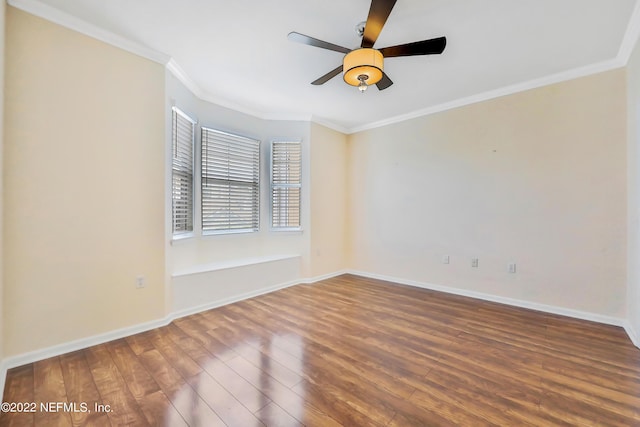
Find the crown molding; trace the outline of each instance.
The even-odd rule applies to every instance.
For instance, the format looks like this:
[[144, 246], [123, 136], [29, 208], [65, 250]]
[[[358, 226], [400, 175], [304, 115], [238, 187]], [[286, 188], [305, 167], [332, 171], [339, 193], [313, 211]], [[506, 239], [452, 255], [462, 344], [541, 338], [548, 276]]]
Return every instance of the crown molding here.
[[636, 3], [624, 36], [617, 56], [617, 59], [622, 62], [626, 66], [637, 43], [640, 37], [640, 1], [636, 1]]
[[214, 96], [201, 88], [180, 66], [171, 56], [154, 50], [148, 47], [106, 30], [37, 0], [7, 0], [7, 4], [23, 11], [116, 47], [136, 55], [164, 65], [168, 70], [198, 98], [203, 101], [208, 102], [248, 115], [265, 120], [311, 121], [311, 114], [273, 113], [254, 110], [228, 100]]
[[316, 116], [312, 116], [310, 121], [333, 130], [344, 134], [347, 135], [351, 133], [350, 129], [332, 122]]
[[416, 118], [441, 112], [501, 97], [541, 87], [611, 70], [623, 67], [627, 64], [624, 63], [617, 58], [612, 60], [577, 68], [559, 73], [528, 81], [511, 85], [488, 91], [467, 97], [440, 104], [387, 119], [348, 129], [348, 134], [356, 133], [397, 123]]
[[281, 113], [267, 113], [262, 117], [266, 120], [281, 121], [299, 121], [308, 122], [312, 121], [312, 115], [309, 113], [291, 113], [283, 112]]
[[636, 0], [635, 5], [617, 55], [613, 59], [577, 68], [521, 83], [514, 84], [468, 97], [459, 99], [383, 120], [348, 129], [347, 134], [351, 134], [393, 124], [412, 119], [500, 97], [586, 76], [599, 73], [626, 66], [634, 49], [640, 38], [640, 0]]
[[197, 83], [189, 77], [189, 76], [172, 57], [166, 64], [166, 69], [172, 74], [194, 95], [201, 100], [206, 95]]
[[389, 125], [412, 119], [528, 90], [626, 66], [640, 35], [640, 0], [637, 0], [618, 53], [613, 59], [524, 82], [511, 85], [418, 110], [401, 115], [355, 127], [345, 127], [317, 116], [305, 113], [281, 113], [254, 110], [229, 100], [217, 97], [202, 89], [170, 56], [103, 29], [55, 8], [36, 0], [6, 0], [9, 5], [62, 26], [68, 28], [163, 65], [200, 100], [207, 102], [264, 120], [293, 121], [310, 121], [348, 135]]
[[7, 3], [11, 6], [85, 35], [122, 49], [136, 55], [164, 65], [171, 59], [168, 55], [162, 53], [101, 28], [53, 7], [36, 0], [7, 0]]
[[170, 72], [195, 96], [202, 101], [207, 102], [264, 120], [285, 121], [311, 121], [311, 114], [277, 113], [265, 112], [249, 109], [241, 105], [222, 98], [217, 97], [206, 91], [186, 73], [172, 57], [166, 64], [166, 69]]

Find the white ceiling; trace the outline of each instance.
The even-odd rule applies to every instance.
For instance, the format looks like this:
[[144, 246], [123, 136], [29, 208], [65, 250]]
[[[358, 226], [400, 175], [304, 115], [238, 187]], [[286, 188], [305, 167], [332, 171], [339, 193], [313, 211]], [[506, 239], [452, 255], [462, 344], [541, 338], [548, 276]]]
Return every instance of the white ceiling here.
[[458, 104], [481, 97], [490, 97], [515, 88], [533, 87], [538, 82], [561, 80], [564, 76], [620, 66], [621, 49], [635, 42], [639, 17], [637, 0], [398, 0], [376, 44], [377, 48], [441, 36], [447, 36], [447, 47], [442, 55], [392, 58], [385, 61], [385, 71], [395, 84], [382, 92], [373, 87], [364, 94], [345, 84], [340, 75], [320, 87], [309, 83], [342, 63], [340, 53], [287, 41], [287, 33], [294, 31], [350, 48], [359, 46], [360, 40], [353, 27], [367, 17], [371, 0], [228, 0], [9, 0], [10, 4], [25, 8], [46, 4], [95, 26], [170, 57], [198, 88], [200, 97], [264, 117], [306, 117], [348, 132]]

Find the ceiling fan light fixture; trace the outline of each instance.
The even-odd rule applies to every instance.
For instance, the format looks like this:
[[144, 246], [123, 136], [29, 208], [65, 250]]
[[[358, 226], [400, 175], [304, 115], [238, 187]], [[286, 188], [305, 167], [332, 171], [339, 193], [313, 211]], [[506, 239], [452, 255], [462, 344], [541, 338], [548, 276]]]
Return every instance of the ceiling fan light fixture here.
[[381, 52], [372, 48], [360, 48], [352, 51], [345, 55], [343, 62], [343, 79], [347, 84], [361, 88], [363, 81], [360, 77], [366, 76], [365, 86], [375, 84], [381, 80], [383, 76], [383, 56]]

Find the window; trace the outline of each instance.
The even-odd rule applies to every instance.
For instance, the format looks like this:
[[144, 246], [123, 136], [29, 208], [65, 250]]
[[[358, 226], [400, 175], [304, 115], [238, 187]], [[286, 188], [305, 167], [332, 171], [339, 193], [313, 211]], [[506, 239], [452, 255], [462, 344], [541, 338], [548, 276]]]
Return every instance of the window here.
[[301, 143], [297, 141], [274, 141], [271, 145], [271, 222], [272, 228], [284, 230], [289, 229], [300, 229], [301, 181]]
[[193, 232], [193, 171], [194, 135], [195, 121], [178, 109], [174, 107], [172, 111], [172, 209], [173, 234], [176, 235]]
[[202, 231], [206, 234], [232, 232], [242, 232], [257, 231], [259, 227], [259, 155], [260, 141], [255, 140], [207, 128], [202, 128]]

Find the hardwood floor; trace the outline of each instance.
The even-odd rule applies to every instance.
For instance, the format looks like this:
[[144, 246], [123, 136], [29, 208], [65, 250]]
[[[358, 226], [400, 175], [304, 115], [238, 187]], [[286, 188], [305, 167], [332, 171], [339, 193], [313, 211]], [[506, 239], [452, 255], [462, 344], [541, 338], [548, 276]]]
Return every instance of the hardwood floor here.
[[[640, 425], [640, 350], [633, 346], [621, 328], [609, 326], [347, 275], [310, 285], [301, 285], [177, 320], [169, 326], [17, 368], [8, 373], [4, 396], [5, 403], [37, 402], [36, 412], [0, 414], [1, 426], [263, 426], [519, 426], [530, 425], [627, 426]], [[52, 402], [54, 411], [45, 412], [39, 402]], [[60, 407], [62, 402], [74, 402], [77, 407]]]

